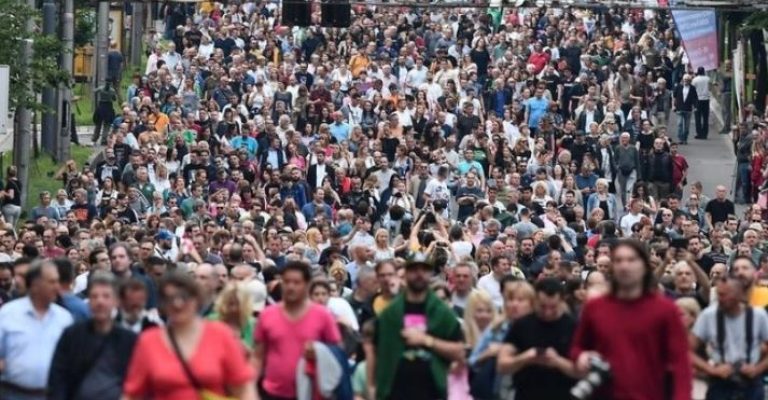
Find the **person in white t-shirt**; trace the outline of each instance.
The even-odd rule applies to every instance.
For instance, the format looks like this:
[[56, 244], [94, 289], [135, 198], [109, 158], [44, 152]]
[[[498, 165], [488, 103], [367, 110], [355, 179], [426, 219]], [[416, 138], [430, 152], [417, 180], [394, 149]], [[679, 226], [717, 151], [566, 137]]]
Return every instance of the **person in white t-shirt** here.
[[[443, 165], [438, 168], [437, 177], [430, 180], [427, 184], [424, 193], [425, 203], [429, 203], [433, 204], [441, 201], [447, 203], [450, 199], [450, 192], [447, 185], [447, 181], [449, 170], [447, 165]], [[448, 207], [444, 207], [442, 215], [444, 218], [448, 218]]]
[[635, 198], [630, 201], [630, 208], [629, 212], [621, 218], [619, 224], [624, 237], [630, 237], [632, 232], [632, 226], [636, 223], [640, 221], [644, 215], [642, 214], [643, 204], [643, 199]]
[[496, 256], [491, 259], [491, 273], [484, 276], [479, 279], [477, 287], [481, 290], [486, 291], [491, 297], [495, 306], [500, 310], [504, 302], [500, 287], [500, 283], [504, 276], [508, 275], [511, 270], [510, 260], [505, 256]]

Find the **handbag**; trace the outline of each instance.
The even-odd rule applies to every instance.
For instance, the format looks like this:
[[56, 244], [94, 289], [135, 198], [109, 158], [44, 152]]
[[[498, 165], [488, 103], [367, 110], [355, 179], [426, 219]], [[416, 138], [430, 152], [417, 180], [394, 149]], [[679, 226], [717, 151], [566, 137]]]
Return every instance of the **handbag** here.
[[217, 394], [215, 392], [205, 389], [197, 378], [193, 374], [190, 367], [184, 359], [182, 355], [174, 334], [171, 327], [169, 325], [167, 328], [169, 338], [176, 356], [181, 365], [184, 372], [187, 378], [193, 386], [198, 392], [200, 400], [235, 400], [235, 398]]

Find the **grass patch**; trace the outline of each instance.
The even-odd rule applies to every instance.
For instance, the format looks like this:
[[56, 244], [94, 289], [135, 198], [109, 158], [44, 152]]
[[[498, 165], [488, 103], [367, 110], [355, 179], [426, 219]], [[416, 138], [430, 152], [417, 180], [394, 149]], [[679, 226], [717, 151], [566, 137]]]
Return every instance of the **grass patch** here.
[[[52, 193], [64, 186], [62, 181], [53, 179], [54, 174], [62, 167], [62, 164], [58, 164], [49, 156], [45, 154], [41, 154], [38, 158], [32, 158], [29, 168], [29, 180], [26, 203], [23, 208], [24, 212], [29, 211], [38, 204], [39, 193], [43, 191], [48, 191]], [[93, 148], [77, 146], [71, 146], [70, 150], [72, 159], [76, 161], [78, 166], [81, 167], [86, 163], [93, 152]], [[8, 166], [13, 165], [13, 156], [11, 152], [3, 153], [2, 162], [3, 170]]]
[[[75, 106], [75, 120], [77, 126], [93, 126], [93, 92], [90, 82], [82, 82], [74, 84], [73, 89], [73, 95], [80, 97]], [[142, 62], [140, 67], [134, 67], [129, 65], [123, 73], [118, 94], [124, 102], [128, 99], [124, 99], [127, 89], [130, 85], [134, 74], [138, 73], [143, 75], [147, 59], [147, 57], [142, 51]], [[116, 104], [116, 113], [120, 104]]]
[[76, 83], [73, 89], [73, 95], [80, 98], [75, 104], [75, 118], [76, 126], [89, 126], [93, 125], [93, 95], [88, 83]]

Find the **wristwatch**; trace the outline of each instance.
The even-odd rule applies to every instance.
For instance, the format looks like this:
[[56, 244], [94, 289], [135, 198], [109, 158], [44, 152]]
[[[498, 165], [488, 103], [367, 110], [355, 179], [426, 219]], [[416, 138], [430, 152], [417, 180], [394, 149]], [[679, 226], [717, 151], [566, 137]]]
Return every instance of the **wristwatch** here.
[[425, 347], [430, 349], [434, 347], [435, 342], [435, 338], [431, 336], [427, 336], [427, 337], [425, 340]]

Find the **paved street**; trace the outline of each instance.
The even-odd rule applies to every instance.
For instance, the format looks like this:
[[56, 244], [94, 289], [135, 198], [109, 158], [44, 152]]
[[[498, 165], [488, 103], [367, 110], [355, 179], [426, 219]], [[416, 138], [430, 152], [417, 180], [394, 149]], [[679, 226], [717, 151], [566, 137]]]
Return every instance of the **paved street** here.
[[735, 159], [732, 145], [730, 139], [730, 135], [720, 135], [716, 133], [710, 133], [708, 140], [704, 140], [690, 139], [688, 146], [680, 146], [681, 153], [685, 155], [688, 160], [690, 168], [688, 176], [688, 182], [701, 181], [703, 185], [705, 194], [711, 197], [714, 195], [714, 186], [723, 184], [731, 188], [733, 182], [735, 169]]
[[[735, 157], [733, 151], [733, 146], [730, 139], [730, 135], [719, 135], [717, 132], [720, 126], [710, 128], [709, 138], [705, 140], [694, 139], [692, 133], [687, 146], [680, 146], [680, 152], [687, 158], [689, 165], [688, 180], [689, 184], [696, 181], [702, 181], [704, 192], [709, 198], [713, 198], [716, 185], [724, 184], [732, 191], [735, 181]], [[737, 215], [741, 215], [745, 206], [737, 205]], [[733, 200], [733, 192], [728, 195]]]

